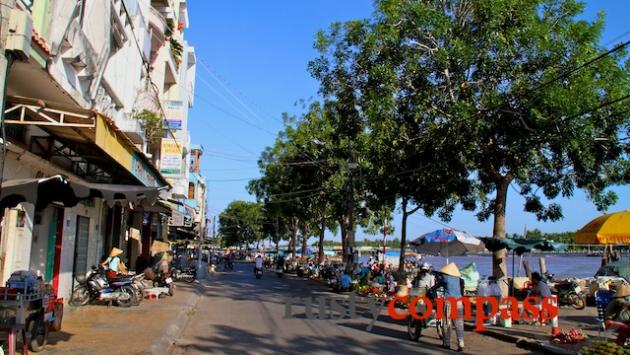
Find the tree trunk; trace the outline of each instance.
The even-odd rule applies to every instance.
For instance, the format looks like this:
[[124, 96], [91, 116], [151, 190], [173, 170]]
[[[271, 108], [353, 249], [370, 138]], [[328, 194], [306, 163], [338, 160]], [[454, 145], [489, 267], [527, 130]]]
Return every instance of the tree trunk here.
[[345, 262], [347, 259], [347, 231], [346, 227], [345, 220], [342, 219], [340, 222], [341, 239], [342, 245], [342, 260]]
[[[403, 197], [402, 202], [402, 211], [401, 234], [400, 248], [399, 265], [398, 269], [400, 275], [404, 272], [404, 263], [406, 247], [406, 233], [408, 213], [407, 211], [408, 199]], [[383, 255], [385, 261], [385, 254], [384, 256]]]
[[302, 239], [301, 252], [303, 258], [306, 254], [307, 244], [310, 233], [310, 228], [306, 225], [305, 224], [302, 228]]
[[322, 219], [320, 228], [319, 233], [319, 243], [318, 248], [319, 248], [318, 252], [319, 256], [319, 263], [322, 263], [324, 260], [324, 246], [325, 228], [325, 224], [324, 219]]
[[[509, 179], [504, 179], [496, 182], [496, 193], [494, 211], [494, 215], [493, 238], [504, 238], [506, 234], [505, 223], [505, 216], [507, 195], [507, 191], [510, 181]], [[509, 288], [507, 282], [507, 250], [505, 249], [494, 251], [493, 256], [493, 276], [500, 280], [499, 285], [502, 291], [502, 296], [507, 298]]]
[[291, 258], [295, 258], [296, 240], [297, 236], [299, 219], [296, 217], [292, 217], [290, 228], [291, 236], [289, 244], [289, 250], [291, 254]]

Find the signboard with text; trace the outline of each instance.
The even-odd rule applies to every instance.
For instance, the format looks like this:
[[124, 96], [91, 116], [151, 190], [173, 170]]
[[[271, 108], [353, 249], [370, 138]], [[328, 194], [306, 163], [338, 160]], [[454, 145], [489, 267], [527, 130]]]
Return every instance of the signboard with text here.
[[163, 138], [161, 145], [161, 152], [160, 173], [164, 176], [177, 176], [181, 175], [182, 171], [182, 153], [181, 149], [182, 145], [175, 140], [171, 139]]
[[166, 114], [165, 125], [170, 129], [175, 130], [179, 130], [183, 129], [183, 114], [184, 104], [182, 101], [166, 100], [165, 103], [165, 116]]

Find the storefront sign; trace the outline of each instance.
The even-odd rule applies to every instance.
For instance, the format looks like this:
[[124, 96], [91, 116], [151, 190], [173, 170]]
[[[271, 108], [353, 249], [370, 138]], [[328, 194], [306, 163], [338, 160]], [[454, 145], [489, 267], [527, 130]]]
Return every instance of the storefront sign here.
[[176, 140], [163, 138], [161, 146], [161, 160], [160, 171], [162, 175], [167, 176], [177, 176], [181, 175], [182, 171], [182, 153], [181, 149], [182, 145], [177, 142]]
[[172, 211], [172, 214], [170, 218], [169, 219], [169, 226], [184, 226], [184, 214], [180, 212], [176, 211]]
[[182, 129], [182, 120], [178, 119], [165, 119], [165, 123], [164, 121], [166, 127], [173, 130], [178, 130]]
[[170, 129], [178, 130], [183, 128], [183, 115], [184, 103], [181, 101], [166, 100], [165, 103], [166, 126]]
[[131, 173], [146, 186], [155, 187], [159, 186], [157, 179], [154, 173], [143, 160], [134, 153], [132, 158], [131, 169]]

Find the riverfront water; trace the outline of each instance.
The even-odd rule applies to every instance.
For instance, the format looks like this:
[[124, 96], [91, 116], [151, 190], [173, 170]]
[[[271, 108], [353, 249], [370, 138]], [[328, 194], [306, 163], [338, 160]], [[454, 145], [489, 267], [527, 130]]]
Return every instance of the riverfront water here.
[[[547, 270], [559, 277], [570, 277], [585, 278], [594, 276], [601, 264], [601, 257], [591, 257], [579, 254], [545, 254]], [[471, 255], [469, 256], [460, 256], [450, 257], [448, 261], [456, 263], [459, 268], [466, 266], [474, 261], [479, 272], [483, 276], [491, 275], [492, 269], [492, 259], [491, 255]], [[539, 259], [540, 255], [532, 254], [525, 254], [522, 260], [528, 260], [531, 271], [539, 271]], [[430, 256], [425, 256], [423, 260], [432, 264], [437, 269], [446, 263], [446, 259], [442, 257]], [[390, 262], [398, 263], [398, 251], [392, 251], [386, 252], [387, 260]], [[507, 260], [507, 269], [509, 274], [512, 275], [512, 255], [510, 254]], [[514, 260], [515, 274], [517, 274], [519, 266], [519, 257], [515, 256]], [[525, 272], [521, 265], [521, 270], [520, 275], [524, 276]]]

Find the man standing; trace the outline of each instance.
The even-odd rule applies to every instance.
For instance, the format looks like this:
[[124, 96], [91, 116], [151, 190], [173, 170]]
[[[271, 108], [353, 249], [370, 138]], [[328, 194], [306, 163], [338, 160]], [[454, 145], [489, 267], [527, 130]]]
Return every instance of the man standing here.
[[[443, 339], [443, 343], [442, 347], [446, 349], [450, 349], [451, 329], [454, 322], [458, 345], [457, 352], [464, 352], [464, 335], [463, 312], [463, 304], [461, 300], [463, 288], [463, 279], [461, 279], [461, 274], [455, 263], [449, 263], [440, 269], [441, 275], [439, 285], [444, 288], [444, 315], [445, 319], [442, 323]], [[455, 310], [452, 304], [447, 300], [450, 298], [458, 299]], [[456, 317], [453, 319], [452, 313], [456, 311]]]

